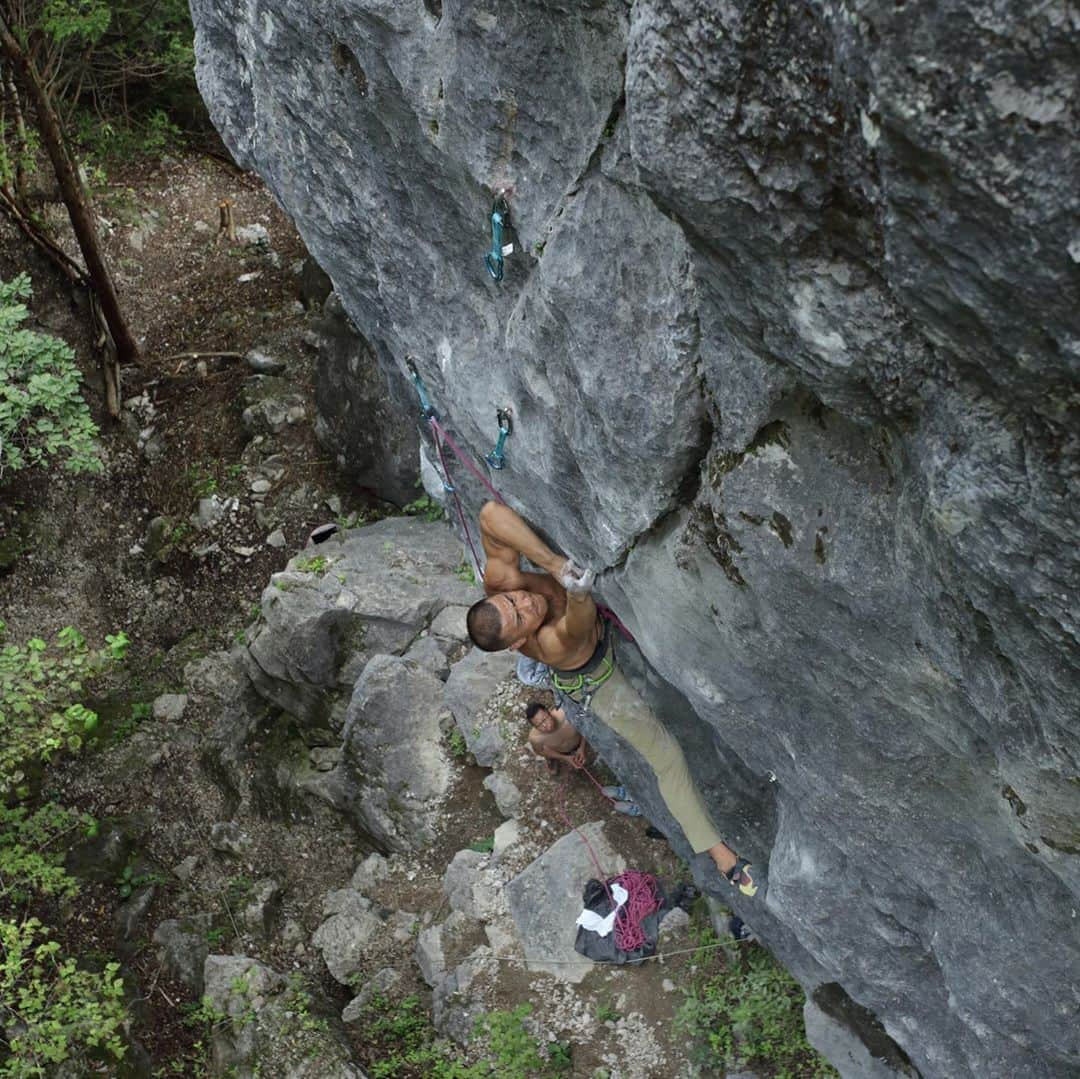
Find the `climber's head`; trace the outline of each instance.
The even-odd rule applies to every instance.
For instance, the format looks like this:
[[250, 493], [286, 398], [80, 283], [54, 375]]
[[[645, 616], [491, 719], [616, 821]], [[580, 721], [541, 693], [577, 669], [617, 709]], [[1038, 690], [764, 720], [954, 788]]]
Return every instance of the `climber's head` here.
[[532, 727], [541, 733], [548, 734], [556, 730], [558, 722], [548, 709], [540, 701], [534, 701], [526, 706], [525, 714]]
[[548, 613], [548, 600], [544, 595], [523, 590], [496, 593], [473, 605], [467, 614], [467, 628], [471, 639], [478, 648], [490, 652], [506, 649], [519, 650], [543, 623]]

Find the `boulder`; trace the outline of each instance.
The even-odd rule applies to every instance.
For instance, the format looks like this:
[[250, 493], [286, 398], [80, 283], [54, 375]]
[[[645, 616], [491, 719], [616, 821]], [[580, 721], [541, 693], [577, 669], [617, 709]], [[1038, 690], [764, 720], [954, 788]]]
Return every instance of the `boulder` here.
[[449, 676], [451, 667], [446, 648], [438, 639], [429, 635], [418, 638], [404, 654], [405, 658], [415, 663], [445, 682]]
[[365, 895], [389, 874], [391, 866], [387, 858], [377, 852], [373, 852], [365, 858], [356, 869], [350, 881], [350, 889]]
[[[598, 875], [589, 850], [577, 832], [570, 832], [557, 841], [507, 884], [505, 891], [516, 930], [529, 970], [548, 972], [559, 980], [574, 984], [579, 983], [595, 965], [574, 951], [575, 922], [583, 907], [582, 892], [588, 880]], [[602, 822], [590, 822], [580, 828], [608, 877], [626, 869], [625, 862], [607, 840]]]
[[236, 822], [216, 822], [212, 827], [210, 837], [210, 845], [214, 850], [238, 858], [243, 857], [253, 844], [251, 838]]
[[350, 977], [360, 968], [366, 947], [374, 937], [384, 930], [383, 921], [372, 911], [370, 901], [358, 893], [346, 889], [329, 893], [324, 903], [324, 914], [329, 915], [312, 937], [312, 945], [320, 951], [332, 976], [343, 984], [350, 984]]
[[499, 686], [514, 673], [517, 655], [510, 652], [487, 653], [474, 648], [452, 667], [446, 686], [446, 701], [465, 740], [468, 749], [481, 767], [491, 767], [501, 762], [505, 752], [503, 730], [511, 720], [511, 716], [500, 716], [497, 711], [485, 708]]
[[375, 995], [387, 995], [401, 981], [402, 975], [396, 969], [387, 967], [380, 970], [365, 983], [358, 994], [347, 1004], [342, 1013], [342, 1021], [347, 1024], [359, 1021], [363, 1017], [366, 1007]]
[[337, 1013], [315, 988], [305, 983], [301, 974], [287, 977], [250, 957], [210, 955], [204, 963], [205, 1000], [226, 1018], [212, 1025], [213, 1073], [258, 1075], [271, 1061], [276, 1073], [294, 1079], [363, 1079], [363, 1072], [351, 1063], [351, 1047]]
[[164, 694], [155, 699], [152, 706], [154, 719], [175, 723], [180, 721], [187, 706], [188, 698], [186, 694]]
[[334, 457], [338, 468], [360, 486], [372, 489], [379, 497], [403, 507], [416, 498], [417, 447], [416, 400], [414, 391], [399, 378], [388, 377], [384, 358], [380, 358], [382, 343], [363, 334], [345, 312], [335, 293], [329, 294], [315, 328], [316, 356], [316, 438]]
[[164, 921], [155, 929], [152, 940], [157, 949], [158, 958], [169, 975], [185, 987], [195, 999], [201, 999], [204, 987], [204, 965], [209, 953], [208, 933], [212, 926], [212, 916], [204, 914]]
[[476, 591], [452, 575], [461, 560], [461, 546], [444, 524], [412, 518], [390, 518], [365, 527], [337, 533], [316, 548], [293, 559], [284, 573], [276, 574], [262, 596], [262, 620], [245, 654], [246, 668], [258, 693], [308, 726], [342, 725], [349, 693], [367, 661], [376, 654], [398, 654], [404, 651], [429, 621], [448, 603], [460, 605]]
[[468, 641], [468, 633], [466, 624], [467, 606], [451, 606], [443, 609], [431, 623], [430, 632], [437, 637], [446, 638], [453, 641], [462, 642]]
[[504, 817], [511, 818], [516, 817], [520, 812], [522, 793], [505, 772], [497, 771], [485, 777], [483, 786], [492, 793], [499, 811]]
[[382, 846], [398, 851], [417, 849], [431, 842], [435, 835], [439, 808], [450, 787], [452, 772], [441, 745], [441, 718], [443, 714], [443, 685], [437, 678], [408, 661], [394, 656], [377, 656], [368, 663], [357, 682], [345, 719], [343, 764], [353, 779], [355, 793], [350, 812], [355, 821]]
[[267, 939], [273, 936], [281, 915], [281, 904], [283, 889], [277, 880], [264, 879], [255, 882], [240, 915], [242, 923], [252, 934]]

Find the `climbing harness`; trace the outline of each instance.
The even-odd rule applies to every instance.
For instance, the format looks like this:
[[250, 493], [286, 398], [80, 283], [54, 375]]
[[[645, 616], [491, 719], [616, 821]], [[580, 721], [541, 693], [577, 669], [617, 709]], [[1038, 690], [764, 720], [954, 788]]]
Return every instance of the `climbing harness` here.
[[[602, 685], [610, 679], [615, 670], [614, 645], [610, 635], [611, 621], [604, 619], [601, 635], [593, 654], [586, 663], [570, 672], [560, 671], [552, 667], [551, 674], [553, 686], [583, 708], [588, 709], [595, 694]], [[580, 698], [574, 694], [581, 694]]]
[[504, 193], [500, 192], [494, 200], [490, 216], [491, 234], [491, 249], [483, 258], [490, 276], [497, 282], [502, 281], [504, 274], [504, 257], [512, 253], [514, 249], [510, 219], [510, 209]]
[[486, 463], [495, 470], [502, 470], [505, 466], [505, 455], [504, 450], [506, 439], [512, 432], [512, 423], [511, 412], [509, 408], [497, 408], [496, 415], [499, 433], [495, 447], [485, 458]]
[[[555, 688], [573, 699], [587, 709], [595, 692], [614, 674], [614, 664], [609, 654], [601, 659], [596, 669], [597, 673], [578, 673], [567, 679], [552, 669], [552, 682]], [[578, 701], [572, 695], [584, 691], [582, 699]]]

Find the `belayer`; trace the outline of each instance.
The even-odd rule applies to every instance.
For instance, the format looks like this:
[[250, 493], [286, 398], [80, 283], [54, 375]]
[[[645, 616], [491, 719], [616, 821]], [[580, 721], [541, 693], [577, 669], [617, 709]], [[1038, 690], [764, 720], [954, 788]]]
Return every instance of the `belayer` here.
[[[487, 560], [484, 578], [486, 598], [471, 606], [466, 620], [471, 641], [483, 651], [513, 650], [551, 668], [553, 684], [563, 708], [586, 709], [636, 749], [655, 771], [661, 796], [696, 854], [707, 851], [724, 877], [748, 897], [757, 892], [749, 864], [722, 841], [688, 769], [682, 749], [623, 676], [617, 665], [611, 623], [601, 620], [591, 594], [592, 574], [552, 551], [514, 510], [498, 502], [488, 501], [480, 512], [480, 532]], [[521, 556], [546, 572], [527, 572], [520, 569]]]

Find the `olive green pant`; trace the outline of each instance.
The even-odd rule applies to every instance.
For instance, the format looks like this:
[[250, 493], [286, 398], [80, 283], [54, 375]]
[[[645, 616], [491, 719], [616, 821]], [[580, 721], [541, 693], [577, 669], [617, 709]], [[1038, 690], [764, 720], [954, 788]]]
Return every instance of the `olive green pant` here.
[[590, 708], [601, 721], [627, 741], [645, 759], [655, 772], [660, 793], [672, 815], [682, 829], [694, 852], [699, 854], [722, 842], [696, 784], [691, 776], [681, 747], [616, 667], [610, 678], [600, 686], [592, 697]]

